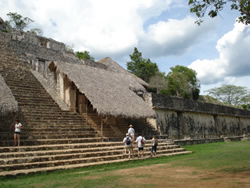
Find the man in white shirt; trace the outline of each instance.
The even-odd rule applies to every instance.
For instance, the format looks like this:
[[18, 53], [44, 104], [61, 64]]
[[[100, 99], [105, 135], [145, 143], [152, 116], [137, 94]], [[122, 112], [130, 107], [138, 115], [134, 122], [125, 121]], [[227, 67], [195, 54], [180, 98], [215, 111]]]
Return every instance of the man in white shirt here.
[[143, 149], [144, 151], [144, 146], [146, 142], [146, 139], [144, 137], [140, 136], [138, 138], [137, 136], [136, 142], [138, 146], [138, 158], [142, 157], [143, 158], [144, 153]]
[[129, 127], [128, 132], [132, 139], [132, 141], [134, 141], [135, 133], [135, 131], [132, 125], [129, 125], [130, 129]]

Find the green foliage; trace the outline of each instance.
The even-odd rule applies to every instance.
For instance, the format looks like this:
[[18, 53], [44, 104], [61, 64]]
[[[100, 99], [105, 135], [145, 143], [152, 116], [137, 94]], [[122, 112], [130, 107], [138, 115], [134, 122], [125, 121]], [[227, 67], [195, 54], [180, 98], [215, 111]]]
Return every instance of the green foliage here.
[[41, 29], [37, 28], [34, 28], [29, 31], [30, 32], [37, 35], [43, 35], [43, 31]]
[[167, 86], [165, 73], [158, 72], [153, 76], [151, 77], [149, 83], [149, 87], [158, 94], [162, 94], [162, 93]]
[[208, 94], [208, 95], [212, 96], [218, 100], [224, 103], [232, 105], [237, 105], [246, 103], [248, 99], [248, 103], [249, 101], [249, 92], [247, 88], [246, 87], [231, 85], [223, 85], [223, 86], [210, 89], [206, 91]]
[[142, 57], [142, 53], [138, 51], [136, 47], [135, 46], [133, 54], [131, 55], [130, 56], [131, 61], [129, 62], [127, 62], [127, 70], [132, 73], [144, 80], [144, 81], [149, 82], [151, 77], [155, 76], [159, 71], [157, 64], [152, 62], [151, 61], [150, 59], [146, 59]]
[[85, 59], [93, 61], [95, 61], [94, 57], [92, 57], [88, 51], [85, 51], [83, 52], [78, 51], [75, 53], [78, 58], [81, 59]]
[[182, 97], [184, 98], [197, 100], [199, 98], [199, 94], [200, 90], [199, 89], [200, 87], [199, 82], [196, 76], [197, 74], [195, 71], [189, 68], [182, 66], [177, 65], [177, 66], [169, 68], [171, 69], [171, 72], [169, 72], [166, 78], [167, 82], [167, 88], [165, 92], [167, 95], [172, 96]]
[[[3, 30], [5, 31], [3, 32], [8, 32], [10, 28], [13, 28], [17, 30], [22, 31], [27, 28], [29, 24], [33, 22], [33, 20], [27, 17], [23, 17], [23, 16], [17, 13], [14, 13], [10, 12], [6, 15], [10, 18], [9, 19], [8, 21], [5, 21], [5, 23], [7, 26], [7, 28], [9, 29]], [[43, 31], [41, 29], [37, 28], [34, 28], [28, 31], [29, 32], [30, 32], [37, 35], [43, 35]]]
[[199, 19], [195, 22], [199, 25], [203, 22], [203, 19], [207, 11], [209, 12], [206, 14], [212, 18], [216, 17], [219, 13], [219, 12], [223, 10], [223, 9], [227, 3], [230, 3], [231, 7], [232, 10], [236, 10], [240, 12], [241, 16], [238, 19], [238, 21], [247, 25], [250, 23], [250, 1], [248, 0], [201, 0], [189, 0], [188, 4], [190, 7], [190, 11], [191, 13], [195, 13], [198, 18]]
[[208, 103], [219, 104], [217, 105], [222, 105], [225, 103], [223, 103], [217, 99], [211, 96], [207, 95], [200, 95], [199, 97], [199, 101]]
[[74, 53], [74, 45], [72, 43], [71, 45], [67, 44], [65, 46], [67, 52], [72, 53]]
[[22, 31], [31, 23], [33, 22], [33, 20], [27, 17], [23, 17], [23, 16], [17, 13], [14, 13], [10, 12], [6, 15], [9, 17], [9, 21], [6, 21], [6, 24], [10, 26], [15, 29]]

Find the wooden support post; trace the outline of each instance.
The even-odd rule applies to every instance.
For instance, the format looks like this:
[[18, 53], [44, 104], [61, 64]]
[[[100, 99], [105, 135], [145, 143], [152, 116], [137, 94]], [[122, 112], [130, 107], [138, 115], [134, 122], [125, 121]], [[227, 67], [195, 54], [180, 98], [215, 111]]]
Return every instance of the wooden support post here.
[[86, 125], [88, 125], [88, 104], [86, 102]]
[[103, 116], [101, 114], [101, 140], [103, 143]]

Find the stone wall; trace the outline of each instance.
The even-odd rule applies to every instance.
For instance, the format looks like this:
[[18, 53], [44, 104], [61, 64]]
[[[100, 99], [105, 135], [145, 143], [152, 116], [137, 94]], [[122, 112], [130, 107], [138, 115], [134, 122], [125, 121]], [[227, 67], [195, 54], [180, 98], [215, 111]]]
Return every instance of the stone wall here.
[[9, 33], [1, 32], [0, 30], [0, 34], [4, 39], [9, 47], [20, 57], [34, 70], [39, 72], [46, 77], [48, 70], [48, 66], [52, 61], [56, 61], [60, 62], [60, 61], [79, 64], [84, 64], [90, 66], [99, 67], [97, 68], [107, 69], [107, 66], [103, 65], [103, 64], [90, 61], [89, 60], [83, 61], [77, 58], [74, 53], [67, 51], [66, 46], [64, 43], [56, 41], [52, 39], [43, 37], [29, 32], [16, 31], [12, 31]]
[[147, 94], [144, 98], [153, 107], [156, 112], [155, 125], [153, 125], [160, 133], [162, 135], [168, 135], [168, 138], [175, 139], [179, 139], [190, 138], [194, 139], [207, 138], [212, 138], [224, 136], [238, 136], [250, 133], [250, 111], [229, 107], [207, 103], [200, 102], [174, 97], [170, 97], [162, 96], [154, 94]]

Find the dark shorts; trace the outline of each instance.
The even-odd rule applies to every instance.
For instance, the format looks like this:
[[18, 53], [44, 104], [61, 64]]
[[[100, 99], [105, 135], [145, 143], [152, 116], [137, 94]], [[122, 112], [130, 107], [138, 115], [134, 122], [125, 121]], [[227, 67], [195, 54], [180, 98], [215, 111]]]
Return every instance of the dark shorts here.
[[20, 132], [14, 132], [14, 134], [16, 134], [20, 135], [22, 133]]
[[139, 147], [138, 150], [139, 151], [143, 151], [145, 149], [143, 147]]

